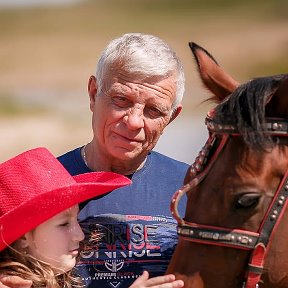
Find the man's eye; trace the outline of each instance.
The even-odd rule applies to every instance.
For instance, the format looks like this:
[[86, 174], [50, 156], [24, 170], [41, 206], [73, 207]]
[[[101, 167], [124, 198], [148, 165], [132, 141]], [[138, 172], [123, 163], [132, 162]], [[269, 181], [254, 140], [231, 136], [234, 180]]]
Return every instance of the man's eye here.
[[127, 98], [120, 96], [116, 96], [118, 97], [114, 97], [113, 100], [115, 104], [120, 105], [127, 105], [129, 103]]
[[146, 112], [149, 116], [154, 118], [163, 116], [163, 112], [158, 109], [154, 107], [148, 107], [146, 110]]

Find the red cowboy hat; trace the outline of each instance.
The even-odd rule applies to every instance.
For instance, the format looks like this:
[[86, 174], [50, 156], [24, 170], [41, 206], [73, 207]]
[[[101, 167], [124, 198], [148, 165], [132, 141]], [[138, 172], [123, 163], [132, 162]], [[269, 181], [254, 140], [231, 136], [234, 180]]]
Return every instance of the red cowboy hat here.
[[25, 152], [5, 162], [0, 165], [0, 251], [15, 241], [23, 235], [48, 219], [64, 210], [90, 198], [96, 197], [123, 186], [131, 184], [130, 180], [124, 176], [110, 172], [94, 172], [82, 174], [72, 177], [54, 156], [46, 148], [37, 148], [32, 150]]

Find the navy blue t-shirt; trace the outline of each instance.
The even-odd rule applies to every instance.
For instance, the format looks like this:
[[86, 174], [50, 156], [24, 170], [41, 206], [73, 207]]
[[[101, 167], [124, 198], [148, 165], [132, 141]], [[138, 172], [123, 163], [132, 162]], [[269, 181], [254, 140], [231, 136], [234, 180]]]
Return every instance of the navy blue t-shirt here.
[[[86, 236], [83, 245], [80, 259], [76, 268], [77, 273], [81, 275], [86, 287], [117, 288], [127, 288], [142, 274], [143, 270], [149, 271], [151, 277], [164, 274], [171, 258], [178, 238], [176, 232], [176, 223], [170, 213], [170, 201], [173, 195], [182, 185], [189, 165], [175, 160], [156, 152], [150, 152], [143, 168], [131, 175], [132, 185], [114, 190], [97, 199], [90, 200], [80, 206], [79, 220]], [[71, 175], [91, 172], [82, 159], [80, 151], [80, 147], [63, 155], [58, 158]], [[185, 201], [181, 201], [179, 208], [180, 214], [184, 216]]]

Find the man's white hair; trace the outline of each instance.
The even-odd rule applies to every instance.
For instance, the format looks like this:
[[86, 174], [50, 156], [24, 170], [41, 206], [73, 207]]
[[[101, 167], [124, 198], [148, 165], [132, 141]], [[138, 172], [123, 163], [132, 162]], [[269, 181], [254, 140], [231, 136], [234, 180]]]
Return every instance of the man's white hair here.
[[174, 51], [170, 48], [168, 44], [156, 36], [139, 33], [128, 33], [111, 41], [104, 50], [101, 55], [96, 68], [96, 75], [99, 92], [102, 90], [105, 80], [105, 76], [119, 68], [129, 73], [147, 78], [156, 76], [163, 77], [167, 77], [175, 75], [176, 87], [176, 97], [172, 108], [175, 109], [181, 102], [183, 97], [185, 86], [185, 79], [183, 66], [180, 60]]

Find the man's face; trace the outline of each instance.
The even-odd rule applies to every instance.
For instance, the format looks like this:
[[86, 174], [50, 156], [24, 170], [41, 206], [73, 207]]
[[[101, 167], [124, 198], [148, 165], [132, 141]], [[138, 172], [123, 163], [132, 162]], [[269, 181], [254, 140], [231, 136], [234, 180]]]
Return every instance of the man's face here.
[[103, 91], [98, 91], [97, 96], [91, 97], [91, 90], [90, 93], [90, 107], [93, 114], [92, 124], [95, 138], [102, 152], [109, 158], [126, 161], [145, 158], [148, 153], [153, 149], [164, 129], [169, 122], [172, 115], [172, 106], [175, 99], [176, 91], [175, 79], [172, 75], [168, 78], [148, 81], [135, 81], [132, 76], [126, 73], [120, 73], [115, 77], [111, 76], [111, 78], [106, 80]]
[[84, 239], [84, 235], [78, 223], [77, 218], [79, 209], [78, 204], [60, 213], [38, 226], [33, 230], [25, 234], [29, 253], [36, 258], [50, 264], [55, 272], [60, 274], [71, 270], [75, 265], [79, 247], [79, 242]]

